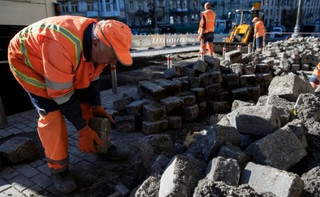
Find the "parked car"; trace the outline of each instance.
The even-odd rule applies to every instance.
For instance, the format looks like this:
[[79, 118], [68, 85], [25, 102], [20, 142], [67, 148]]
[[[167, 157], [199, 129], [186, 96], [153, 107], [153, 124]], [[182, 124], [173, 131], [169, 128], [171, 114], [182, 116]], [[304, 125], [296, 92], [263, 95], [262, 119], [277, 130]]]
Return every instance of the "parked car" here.
[[277, 26], [273, 27], [270, 34], [270, 38], [282, 37], [284, 36], [283, 32], [286, 32], [286, 28], [282, 26]]

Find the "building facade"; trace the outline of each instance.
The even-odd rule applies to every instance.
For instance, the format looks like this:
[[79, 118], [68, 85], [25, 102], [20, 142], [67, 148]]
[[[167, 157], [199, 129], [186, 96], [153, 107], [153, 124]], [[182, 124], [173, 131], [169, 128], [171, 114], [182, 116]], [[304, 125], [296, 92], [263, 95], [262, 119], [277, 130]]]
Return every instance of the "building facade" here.
[[[263, 11], [264, 9], [265, 17], [265, 22], [266, 26], [279, 26], [283, 25], [283, 21], [287, 19], [292, 20], [292, 18], [290, 19], [285, 17], [290, 17], [289, 12], [297, 13], [297, 11], [299, 0], [261, 0], [262, 6]], [[320, 18], [320, 1], [318, 0], [302, 0], [302, 13], [301, 24], [308, 25], [317, 25], [315, 24]], [[297, 21], [293, 21], [294, 23]]]
[[[134, 33], [173, 33], [177, 32], [182, 33], [196, 33], [204, 3], [208, 0], [57, 0], [60, 5], [62, 14], [77, 15], [85, 16], [99, 19], [113, 18], [124, 22], [130, 26]], [[288, 21], [295, 24], [290, 13], [296, 16], [299, 0], [260, 0], [261, 4], [261, 8], [264, 13], [264, 20], [267, 27], [286, 25], [291, 25]], [[258, 0], [209, 0], [213, 9], [216, 13], [216, 17], [218, 21], [226, 21], [230, 17], [230, 13], [234, 13], [238, 9], [244, 9], [251, 10], [252, 4]], [[320, 0], [303, 0], [301, 24], [308, 25], [315, 25], [320, 22]]]

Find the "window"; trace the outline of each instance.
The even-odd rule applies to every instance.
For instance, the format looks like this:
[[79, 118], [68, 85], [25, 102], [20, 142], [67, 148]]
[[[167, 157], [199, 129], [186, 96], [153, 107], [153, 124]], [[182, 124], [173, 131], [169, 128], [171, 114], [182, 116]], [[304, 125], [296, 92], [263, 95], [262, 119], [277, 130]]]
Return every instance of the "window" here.
[[112, 2], [111, 2], [113, 5], [113, 11], [118, 11], [117, 3], [116, 2], [112, 0]]
[[183, 19], [182, 23], [188, 23], [188, 16], [184, 15], [186, 16], [183, 16]]
[[187, 8], [187, 1], [185, 0], [183, 0], [182, 4], [182, 8]]
[[142, 0], [139, 0], [138, 3], [138, 9], [142, 11], [144, 10], [143, 7], [144, 7], [143, 4]]
[[173, 22], [180, 24], [181, 22], [181, 17], [180, 16], [176, 16], [175, 19], [175, 21]]
[[173, 1], [171, 0], [169, 2], [169, 9], [173, 9]]
[[198, 7], [198, 0], [193, 0], [193, 3], [192, 4], [194, 9], [197, 9]]
[[76, 4], [71, 4], [72, 13], [73, 12], [78, 12], [78, 5]]
[[63, 2], [65, 3], [58, 3], [60, 4], [61, 12], [62, 13], [68, 13], [69, 11], [68, 12], [68, 7], [67, 2]]
[[170, 24], [174, 24], [174, 17], [172, 16], [170, 16]]
[[179, 0], [177, 0], [177, 8], [181, 8], [181, 1]]
[[134, 9], [133, 0], [130, 0], [129, 2], [129, 6], [130, 10], [133, 10]]

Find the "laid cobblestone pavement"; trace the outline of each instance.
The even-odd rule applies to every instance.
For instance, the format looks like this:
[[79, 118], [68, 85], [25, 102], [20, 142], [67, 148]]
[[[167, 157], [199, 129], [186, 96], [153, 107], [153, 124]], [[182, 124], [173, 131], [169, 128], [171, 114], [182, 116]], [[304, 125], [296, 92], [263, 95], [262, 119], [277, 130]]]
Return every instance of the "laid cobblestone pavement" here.
[[[59, 196], [59, 194], [54, 187], [49, 175], [49, 171], [44, 157], [42, 157], [34, 161], [23, 164], [4, 166], [0, 173], [0, 196], [11, 196], [15, 197], [26, 196], [48, 196], [39, 194], [55, 195]], [[0, 129], [0, 139], [4, 140], [5, 139], [17, 135], [27, 135], [32, 133], [36, 133], [38, 115], [36, 110], [30, 110], [28, 111], [8, 116], [7, 119], [8, 123], [8, 127]], [[77, 147], [77, 133], [74, 127], [68, 122], [67, 124], [69, 136], [69, 144], [70, 168], [73, 169], [85, 164], [89, 165], [96, 163], [96, 158], [92, 155], [87, 155], [80, 152]], [[108, 110], [113, 110], [113, 101], [121, 98], [123, 94], [135, 86], [129, 85], [124, 86], [117, 87], [118, 93], [116, 94], [112, 94], [112, 89], [106, 90], [101, 92], [102, 105]]]

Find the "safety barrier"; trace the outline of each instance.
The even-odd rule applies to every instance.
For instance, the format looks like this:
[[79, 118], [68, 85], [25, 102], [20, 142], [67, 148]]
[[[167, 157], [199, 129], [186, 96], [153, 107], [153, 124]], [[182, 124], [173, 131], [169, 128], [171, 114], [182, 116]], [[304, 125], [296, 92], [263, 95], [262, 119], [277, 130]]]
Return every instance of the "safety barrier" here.
[[[161, 48], [166, 47], [181, 46], [199, 44], [198, 38], [198, 34], [192, 34], [186, 33], [188, 34], [159, 34], [137, 35], [133, 35], [132, 44], [131, 48], [134, 49], [144, 49]], [[282, 34], [282, 37], [279, 39], [285, 39], [285, 35], [289, 36], [290, 35], [294, 33], [292, 32], [283, 32], [279, 33], [271, 32], [265, 32], [272, 41], [272, 36], [274, 36], [278, 34]], [[214, 37], [214, 41], [217, 42], [223, 42], [223, 41], [228, 34], [215, 34]], [[299, 32], [299, 35], [304, 36], [302, 35], [307, 35], [309, 34], [313, 36], [319, 36], [320, 34], [319, 32]]]
[[132, 44], [131, 48], [135, 49], [136, 48], [160, 48], [165, 47], [182, 46], [192, 44], [198, 44], [199, 42], [197, 38], [199, 36], [196, 34], [150, 34], [148, 35], [133, 35]]

